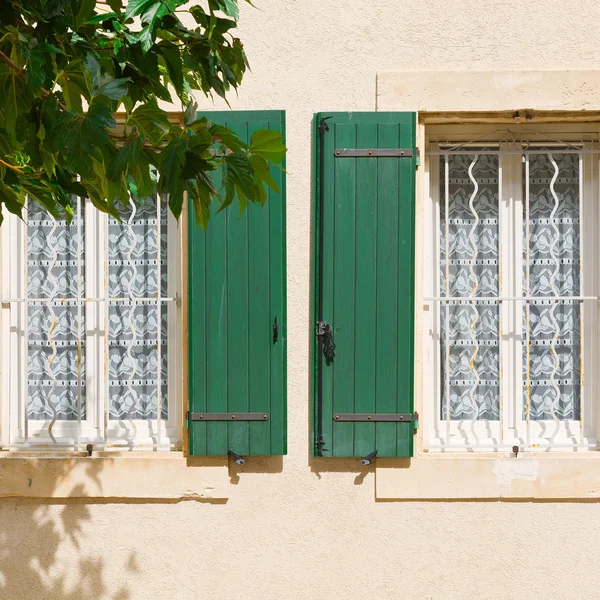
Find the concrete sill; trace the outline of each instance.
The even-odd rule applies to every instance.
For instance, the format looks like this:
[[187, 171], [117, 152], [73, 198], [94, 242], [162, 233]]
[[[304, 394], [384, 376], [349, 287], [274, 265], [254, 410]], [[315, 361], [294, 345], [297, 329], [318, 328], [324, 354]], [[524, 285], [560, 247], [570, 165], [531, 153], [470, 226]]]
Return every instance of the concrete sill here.
[[536, 500], [600, 500], [600, 452], [588, 452], [575, 455], [559, 453], [539, 455], [521, 454], [517, 457], [482, 455], [441, 455], [423, 454], [411, 459], [377, 459], [375, 470], [375, 487], [377, 500], [475, 500], [479, 499]]
[[46, 456], [9, 453], [0, 457], [0, 498], [11, 498], [64, 499], [71, 498], [110, 499], [222, 501], [228, 498], [229, 479], [226, 459], [186, 459], [180, 451], [159, 455], [155, 453], [115, 454], [108, 453], [92, 457], [59, 455]]

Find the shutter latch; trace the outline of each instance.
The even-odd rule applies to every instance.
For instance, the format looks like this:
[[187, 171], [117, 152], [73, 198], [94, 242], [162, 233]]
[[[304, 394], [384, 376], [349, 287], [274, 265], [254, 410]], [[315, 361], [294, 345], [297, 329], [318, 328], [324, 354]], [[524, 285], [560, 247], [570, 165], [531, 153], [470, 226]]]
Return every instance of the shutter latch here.
[[336, 345], [333, 340], [332, 333], [332, 327], [329, 323], [322, 321], [317, 321], [317, 330], [316, 334], [320, 339], [325, 357], [328, 365], [329, 365], [335, 356]]

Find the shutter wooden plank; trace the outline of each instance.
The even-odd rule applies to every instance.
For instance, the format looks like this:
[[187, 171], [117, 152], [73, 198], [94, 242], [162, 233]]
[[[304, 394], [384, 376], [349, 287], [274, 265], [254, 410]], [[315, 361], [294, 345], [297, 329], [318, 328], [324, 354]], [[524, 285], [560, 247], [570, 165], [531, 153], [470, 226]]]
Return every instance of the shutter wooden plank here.
[[[271, 173], [280, 188], [280, 193], [269, 192], [266, 205], [262, 207], [250, 204], [240, 218], [237, 200], [223, 212], [217, 214], [218, 204], [214, 208], [207, 233], [195, 228], [193, 207], [190, 206], [190, 299], [190, 411], [220, 413], [269, 413], [269, 419], [264, 421], [190, 421], [190, 454], [198, 456], [224, 456], [229, 449], [243, 456], [281, 454], [286, 453], [286, 399], [285, 190], [285, 175], [273, 166]], [[269, 128], [285, 132], [284, 114], [279, 111], [206, 112], [208, 119], [233, 129], [243, 141], [249, 142], [255, 130]], [[276, 315], [280, 329], [279, 341], [274, 345], [272, 327]], [[220, 175], [217, 171], [214, 184], [220, 189]], [[196, 337], [204, 332], [203, 341]], [[203, 357], [204, 365], [197, 364]]]
[[[367, 414], [375, 411], [375, 393], [376, 355], [375, 338], [377, 314], [375, 310], [377, 296], [376, 291], [377, 271], [376, 248], [378, 204], [377, 184], [378, 160], [357, 160], [356, 241], [356, 275], [355, 314], [359, 316], [356, 320], [355, 331], [355, 359], [357, 367], [354, 374], [355, 395], [355, 412]], [[374, 423], [355, 424], [354, 456], [365, 456], [376, 448]], [[358, 124], [357, 147], [366, 148], [377, 148], [377, 124], [372, 124]], [[359, 318], [368, 314], [371, 318]]]
[[[271, 342], [270, 349], [270, 397], [271, 417], [269, 422], [271, 446], [270, 453], [274, 455], [286, 454], [287, 450], [287, 372], [286, 357], [287, 335], [286, 258], [286, 176], [279, 168], [271, 167], [270, 172], [278, 187], [278, 192], [268, 189], [269, 257], [269, 288], [270, 324], [277, 315], [279, 327], [279, 338], [277, 343], [272, 343], [272, 329], [269, 338]], [[285, 137], [286, 125], [284, 112], [279, 112], [269, 119], [269, 129], [278, 129]]]
[[[206, 407], [208, 412], [220, 412], [226, 410], [228, 393], [227, 384], [228, 297], [227, 290], [227, 252], [228, 230], [226, 218], [217, 218], [216, 214], [211, 223], [212, 230], [206, 244], [207, 294], [207, 304], [206, 325], [208, 337], [207, 346], [207, 396]], [[207, 455], [223, 455], [227, 453], [227, 422], [214, 422], [207, 425]], [[201, 235], [196, 229], [194, 235]], [[189, 368], [194, 369], [193, 363]]]
[[[262, 210], [268, 213], [272, 210], [272, 200], [269, 196], [264, 207], [249, 206], [247, 211], [248, 227], [248, 257], [263, 257], [264, 260], [249, 260], [248, 272], [249, 343], [247, 348], [249, 365], [249, 412], [267, 411], [271, 414], [271, 376], [272, 328], [271, 307], [269, 288], [269, 262], [264, 257], [270, 256], [270, 214], [262, 214]], [[249, 422], [249, 453], [253, 455], [270, 455], [271, 441], [270, 427], [260, 422]], [[269, 129], [269, 121], [248, 123], [248, 142], [257, 129]], [[282, 321], [282, 315], [278, 315], [278, 321]]]
[[[207, 334], [206, 327], [207, 321], [203, 319], [189, 319], [189, 348], [190, 354], [189, 363], [195, 367], [190, 369], [190, 390], [195, 390], [196, 396], [195, 408], [201, 412], [207, 411], [207, 364], [208, 360], [207, 349]], [[206, 280], [207, 274], [205, 266], [206, 246], [204, 236], [189, 236], [189, 254], [198, 257], [196, 261], [190, 261], [189, 290], [190, 297], [195, 299], [193, 310], [197, 310], [202, 315], [206, 314], [207, 308]], [[190, 455], [207, 455], [207, 423], [198, 423], [197, 431], [198, 435], [190, 438]], [[195, 215], [192, 209], [188, 216], [191, 223], [195, 223]]]
[[[378, 218], [377, 251], [377, 327], [376, 350], [377, 362], [376, 385], [376, 409], [378, 413], [393, 413], [397, 411], [397, 380], [398, 366], [397, 361], [398, 303], [397, 293], [398, 287], [398, 244], [398, 161], [408, 159], [384, 158], [378, 159]], [[396, 456], [396, 423], [376, 423], [376, 447], [379, 456]], [[378, 148], [398, 147], [399, 141], [398, 125], [394, 124], [380, 124], [378, 128]]]
[[[335, 143], [335, 133], [333, 129], [325, 138], [325, 168], [329, 176], [324, 178], [325, 192], [325, 198], [323, 219], [325, 228], [323, 242], [321, 248], [324, 257], [322, 283], [323, 281], [323, 319], [334, 326], [334, 251], [334, 235], [333, 225], [335, 221], [335, 182], [333, 166]], [[334, 369], [326, 366], [324, 358], [322, 375], [323, 383], [323, 420], [322, 424], [324, 439], [328, 441], [327, 447], [332, 450], [333, 424], [332, 416], [334, 411], [333, 398], [334, 380], [333, 382]]]
[[[414, 340], [415, 260], [415, 168], [410, 161], [399, 160], [400, 185], [399, 204], [399, 257], [398, 299], [400, 319], [398, 329], [398, 400], [397, 413], [414, 412], [414, 343], [406, 343], [406, 340]], [[397, 445], [396, 454], [400, 456], [413, 455], [414, 427], [396, 423]], [[413, 133], [416, 129], [414, 114], [409, 127], [400, 127], [400, 147], [408, 147], [414, 145]]]
[[[248, 352], [249, 348], [248, 329], [249, 314], [248, 303], [248, 214], [244, 213], [241, 219], [236, 199], [227, 211], [228, 231], [227, 266], [227, 293], [228, 319], [227, 354], [227, 379], [228, 401], [227, 411], [232, 413], [249, 411], [248, 386], [249, 377], [248, 362]], [[242, 421], [228, 423], [228, 448], [242, 455], [249, 453], [249, 423]], [[226, 122], [227, 126], [244, 142], [248, 140], [246, 123]]]
[[[335, 342], [339, 350], [336, 354], [333, 366], [334, 411], [344, 413], [354, 412], [354, 370], [355, 366], [354, 343], [355, 238], [355, 227], [356, 161], [352, 158], [336, 164], [334, 183], [335, 187], [333, 237], [335, 245], [333, 252], [333, 317], [331, 323]], [[335, 425], [333, 432], [333, 446], [340, 455], [351, 455], [353, 450], [354, 423], [340, 423]], [[356, 125], [352, 123], [336, 125], [334, 133], [336, 148], [356, 147]]]
[[[333, 326], [336, 356], [328, 366], [323, 359], [323, 432], [326, 449], [323, 456], [365, 456], [377, 449], [378, 456], [411, 456], [413, 449], [413, 426], [407, 422], [370, 422], [334, 421], [335, 413], [409, 414], [413, 412], [414, 330], [414, 188], [416, 152], [406, 157], [382, 157], [364, 156], [333, 158], [336, 151], [370, 148], [389, 149], [415, 149], [415, 116], [411, 113], [324, 113], [315, 117], [317, 126], [321, 116], [331, 116], [325, 138], [323, 173], [317, 173], [324, 183], [323, 238], [317, 235], [315, 251], [315, 306], [318, 314], [319, 284], [323, 291], [323, 319]], [[318, 399], [318, 343], [313, 348], [315, 362], [315, 403]], [[323, 254], [323, 275], [316, 271], [319, 252]], [[314, 215], [319, 215], [318, 201]], [[318, 185], [314, 195], [319, 198]], [[314, 145], [319, 149], [319, 138]]]

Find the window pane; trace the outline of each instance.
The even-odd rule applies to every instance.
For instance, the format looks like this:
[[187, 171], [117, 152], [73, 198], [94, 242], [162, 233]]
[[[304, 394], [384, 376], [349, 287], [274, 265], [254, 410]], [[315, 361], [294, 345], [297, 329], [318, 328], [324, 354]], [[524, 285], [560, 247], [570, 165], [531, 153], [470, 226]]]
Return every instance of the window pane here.
[[[82, 418], [85, 418], [85, 345], [78, 343], [85, 330], [84, 311], [77, 304], [78, 287], [84, 293], [84, 245], [78, 234], [78, 225], [83, 233], [79, 218], [74, 218], [69, 226], [64, 219], [53, 220], [39, 204], [30, 201], [28, 205], [27, 232], [27, 260], [28, 298], [55, 299], [72, 298], [66, 302], [33, 302], [28, 304], [28, 329], [27, 333], [28, 353], [28, 418], [34, 420], [77, 420], [78, 394], [81, 393]], [[78, 351], [81, 357], [81, 372], [78, 361]]]
[[[530, 296], [580, 296], [580, 272], [579, 165], [579, 154], [529, 154], [529, 270], [530, 274], [529, 291]], [[527, 310], [523, 309], [524, 333], [529, 329], [530, 345], [531, 408], [530, 415], [531, 420], [568, 419], [579, 419], [580, 405], [580, 304], [575, 301], [539, 301], [531, 304], [528, 325]], [[527, 293], [526, 241], [523, 245], [524, 272], [523, 277], [523, 293]], [[527, 349], [524, 343], [523, 358], [524, 379], [527, 383]], [[524, 388], [524, 416], [527, 409], [527, 384]], [[524, 240], [526, 240], [526, 203], [524, 203]], [[557, 177], [553, 186], [554, 194], [551, 185], [556, 172]]]
[[[109, 302], [109, 413], [111, 419], [157, 419], [158, 389], [161, 393], [161, 417], [167, 419], [167, 310], [164, 304], [160, 307], [155, 300], [145, 301]], [[108, 288], [110, 298], [156, 298], [160, 286], [160, 296], [167, 297], [167, 204], [162, 202], [160, 226], [160, 283], [158, 273], [158, 231], [156, 197], [146, 200], [144, 207], [136, 206], [132, 217], [132, 203], [122, 214], [123, 223], [109, 217], [108, 248]], [[161, 347], [160, 358], [160, 382], [158, 375], [158, 354], [159, 311], [160, 315]]]
[[[440, 161], [440, 221], [441, 251], [440, 262], [441, 296], [495, 296], [499, 294], [498, 155], [449, 155]], [[449, 305], [449, 344], [446, 348], [446, 305], [441, 303], [441, 334], [442, 396], [441, 417], [446, 419], [446, 394], [449, 393], [450, 419], [499, 420], [499, 317], [498, 302], [491, 300], [475, 304], [463, 303]], [[448, 215], [445, 214], [445, 162], [447, 158], [449, 173]], [[446, 280], [446, 224], [448, 224], [449, 266], [448, 286]], [[449, 349], [449, 390], [446, 389], [446, 350]], [[475, 159], [471, 178], [468, 170]]]

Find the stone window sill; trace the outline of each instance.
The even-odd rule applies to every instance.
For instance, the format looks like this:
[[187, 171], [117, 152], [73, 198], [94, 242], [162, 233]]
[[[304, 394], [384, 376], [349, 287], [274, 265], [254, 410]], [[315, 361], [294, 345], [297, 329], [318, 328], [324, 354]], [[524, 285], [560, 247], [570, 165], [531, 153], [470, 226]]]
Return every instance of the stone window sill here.
[[12, 453], [0, 457], [0, 498], [65, 499], [80, 498], [93, 499], [176, 500], [222, 501], [228, 498], [229, 479], [226, 459], [186, 459], [180, 451], [161, 455], [153, 453], [117, 454], [107, 454], [90, 457], [58, 455], [28, 455]]
[[412, 459], [377, 459], [375, 470], [376, 499], [381, 500], [503, 500], [600, 500], [600, 452], [585, 452], [577, 455], [560, 453], [544, 454], [520, 454], [516, 457], [492, 455], [440, 455], [422, 454]]

